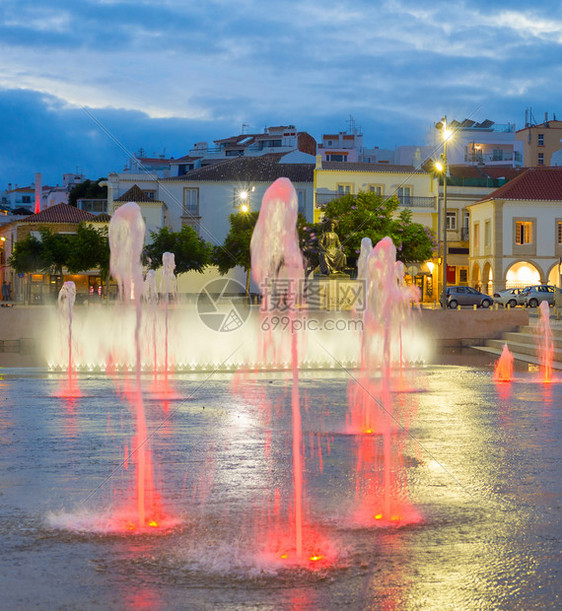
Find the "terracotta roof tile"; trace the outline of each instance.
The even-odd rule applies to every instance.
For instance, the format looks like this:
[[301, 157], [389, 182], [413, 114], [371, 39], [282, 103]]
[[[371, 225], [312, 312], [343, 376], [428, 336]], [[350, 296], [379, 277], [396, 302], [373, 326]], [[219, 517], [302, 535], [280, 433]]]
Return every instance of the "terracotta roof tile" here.
[[487, 196], [483, 202], [491, 199], [514, 200], [562, 201], [562, 168], [554, 167], [533, 167], [526, 170]]
[[122, 195], [113, 201], [119, 202], [152, 203], [157, 201], [151, 198], [138, 187], [139, 186], [135, 184]]
[[419, 174], [424, 174], [426, 173], [423, 169], [416, 170], [412, 165], [403, 165], [380, 163], [348, 162], [331, 162], [322, 161], [322, 169], [327, 170], [362, 172], [373, 172]]
[[280, 177], [285, 177], [294, 182], [313, 182], [314, 163], [306, 164], [301, 163], [289, 164], [278, 163], [285, 153], [277, 153], [254, 157], [238, 157], [217, 162], [210, 165], [192, 170], [181, 176], [164, 179], [161, 182], [187, 180], [191, 181], [234, 182], [272, 182]]
[[79, 223], [83, 221], [90, 221], [96, 219], [95, 215], [64, 203], [61, 203], [47, 208], [38, 213], [26, 217], [20, 222], [39, 223]]

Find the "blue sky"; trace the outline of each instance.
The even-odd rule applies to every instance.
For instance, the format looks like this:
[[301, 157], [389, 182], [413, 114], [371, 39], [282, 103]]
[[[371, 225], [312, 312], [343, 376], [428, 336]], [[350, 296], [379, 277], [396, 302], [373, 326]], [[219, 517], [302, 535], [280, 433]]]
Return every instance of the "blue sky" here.
[[91, 179], [122, 169], [128, 155], [143, 147], [148, 155], [164, 153], [176, 157], [183, 156], [196, 141], [208, 141], [240, 133], [242, 124], [249, 124], [249, 132], [261, 132], [266, 125], [292, 124], [319, 140], [323, 133], [346, 130], [350, 114], [363, 132], [365, 145], [387, 147], [403, 144], [423, 144], [425, 131], [443, 115], [524, 125], [525, 108], [532, 107], [538, 122], [548, 112], [562, 118], [562, 10], [559, 0], [546, 0], [536, 5], [523, 1], [359, 0], [96, 0], [3, 0], [0, 6], [0, 189], [9, 183], [30, 184], [35, 172], [43, 172], [44, 184], [62, 182], [62, 174], [80, 169]]

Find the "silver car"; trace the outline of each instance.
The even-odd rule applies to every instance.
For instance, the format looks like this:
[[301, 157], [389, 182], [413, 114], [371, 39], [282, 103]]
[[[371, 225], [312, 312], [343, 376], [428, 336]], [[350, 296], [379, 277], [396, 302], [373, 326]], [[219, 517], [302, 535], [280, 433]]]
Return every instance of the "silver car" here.
[[494, 298], [494, 302], [504, 307], [508, 306], [512, 308], [518, 305], [523, 305], [525, 302], [525, 298], [522, 294], [525, 289], [519, 288], [512, 288], [494, 293], [493, 298]]
[[533, 285], [525, 288], [521, 294], [525, 304], [526, 305], [533, 308], [537, 306], [544, 301], [548, 302], [549, 306], [555, 305], [556, 294], [560, 293], [560, 289], [551, 285]]
[[443, 293], [440, 297], [440, 302], [442, 307], [455, 309], [459, 306], [470, 305], [476, 305], [477, 307], [488, 308], [492, 306], [492, 298], [486, 294], [482, 293], [471, 287], [462, 285], [455, 286], [446, 286], [446, 297]]

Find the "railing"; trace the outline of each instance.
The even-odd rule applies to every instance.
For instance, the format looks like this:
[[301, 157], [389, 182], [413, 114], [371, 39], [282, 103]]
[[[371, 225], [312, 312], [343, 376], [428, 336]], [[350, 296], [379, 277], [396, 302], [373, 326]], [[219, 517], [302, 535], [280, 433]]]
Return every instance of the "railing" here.
[[84, 211], [92, 213], [102, 213], [107, 212], [108, 206], [108, 199], [88, 199], [82, 198], [77, 200], [78, 208]]
[[[399, 201], [402, 207], [415, 208], [435, 208], [436, 202], [436, 198], [432, 197], [419, 196], [395, 195]], [[334, 191], [316, 192], [316, 203], [317, 207], [323, 207], [334, 200], [344, 196], [347, 194]]]
[[465, 162], [472, 163], [483, 163], [513, 161], [518, 162], [522, 162], [522, 155], [518, 152], [495, 152], [483, 154], [481, 153], [469, 153], [465, 154]]

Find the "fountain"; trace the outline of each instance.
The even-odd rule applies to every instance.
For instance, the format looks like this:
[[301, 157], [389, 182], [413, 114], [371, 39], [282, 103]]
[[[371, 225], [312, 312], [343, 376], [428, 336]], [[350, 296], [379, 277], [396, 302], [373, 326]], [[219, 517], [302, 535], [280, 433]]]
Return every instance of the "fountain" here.
[[66, 384], [61, 391], [61, 395], [68, 398], [79, 397], [81, 394], [77, 384], [76, 375], [74, 368], [72, 327], [73, 319], [73, 312], [76, 296], [76, 287], [74, 282], [70, 281], [65, 281], [59, 292], [58, 299], [58, 306], [59, 318], [61, 326], [61, 338], [66, 336], [67, 356], [67, 373]]
[[[289, 182], [281, 179], [267, 191], [252, 247], [254, 276], [265, 288], [261, 311], [254, 307], [241, 332], [205, 334], [192, 308], [157, 306], [156, 276], [149, 272], [144, 281], [145, 304], [139, 300], [143, 281], [139, 261], [144, 227], [135, 203], [121, 206], [111, 221], [112, 272], [119, 281], [122, 301], [114, 307], [72, 309], [72, 286], [60, 293], [60, 319], [66, 333], [58, 333], [57, 374], [3, 372], [0, 433], [5, 478], [0, 499], [4, 545], [0, 568], [12, 585], [3, 592], [6, 607], [54, 606], [80, 608], [92, 600], [102, 606], [191, 607], [349, 608], [387, 608], [406, 603], [415, 607], [501, 607], [506, 600], [520, 608], [547, 607], [556, 594], [556, 537], [544, 539], [544, 532], [556, 532], [558, 516], [552, 508], [560, 473], [559, 410], [544, 411], [545, 400], [560, 404], [558, 385], [526, 384], [524, 401], [517, 392], [502, 399], [509, 421], [495, 419], [497, 392], [490, 374], [470, 365], [418, 368], [426, 384], [423, 390], [407, 365], [419, 352], [414, 346], [411, 315], [415, 314], [416, 290], [404, 285], [404, 269], [389, 238], [374, 246], [365, 240], [360, 267], [368, 289], [363, 331], [307, 332], [304, 322], [316, 315], [299, 296], [302, 265], [295, 238], [296, 196]], [[72, 423], [49, 392], [68, 371], [89, 372], [80, 378], [82, 397]], [[165, 366], [184, 400], [163, 415], [161, 398], [142, 391], [142, 383]], [[179, 528], [167, 529], [155, 482], [167, 500], [187, 513]], [[134, 500], [123, 508], [122, 487], [129, 485], [129, 463], [134, 469]], [[63, 510], [82, 502], [90, 520]], [[420, 521], [410, 496], [429, 518], [420, 528], [410, 526]], [[122, 379], [132, 382], [126, 393], [111, 392]], [[417, 408], [414, 450], [409, 425]], [[317, 344], [340, 371], [329, 370]], [[112, 377], [103, 373], [110, 357], [115, 366]], [[343, 321], [359, 314], [340, 312], [333, 319]], [[162, 294], [173, 293], [171, 274]], [[272, 317], [288, 320], [273, 330]], [[541, 540], [542, 544], [529, 552], [529, 540]], [[104, 510], [108, 495], [113, 501], [111, 514]], [[133, 442], [127, 427], [134, 422]]]
[[144, 242], [145, 227], [139, 207], [136, 203], [130, 202], [117, 209], [111, 220], [109, 228], [109, 240], [111, 253], [110, 269], [118, 284], [121, 300], [126, 302], [131, 301], [135, 304], [136, 322], [134, 331], [135, 361], [135, 383], [131, 398], [131, 402], [136, 416], [136, 434], [129, 453], [125, 450], [125, 461], [129, 456], [134, 460], [136, 467], [136, 515], [128, 520], [126, 527], [132, 530], [158, 527], [158, 522], [161, 518], [161, 506], [155, 490], [151, 455], [141, 385], [141, 344], [140, 340], [141, 318], [141, 297], [143, 286], [141, 255]]
[[[349, 410], [347, 420], [347, 432], [360, 435], [357, 462], [359, 508], [355, 518], [361, 523], [389, 524], [418, 521], [419, 517], [407, 501], [405, 481], [402, 474], [398, 431], [405, 432], [408, 418], [402, 424], [394, 410], [394, 402], [392, 397], [393, 385], [397, 372], [401, 383], [404, 363], [402, 331], [410, 322], [412, 303], [417, 304], [419, 299], [418, 287], [406, 286], [404, 282], [404, 265], [396, 259], [396, 249], [390, 238], [383, 238], [372, 250], [368, 242], [363, 242], [359, 263], [366, 282], [366, 305], [361, 350], [361, 366], [358, 376], [351, 381], [349, 388]], [[382, 480], [378, 475], [382, 462]], [[382, 436], [382, 448], [377, 447]]]
[[[280, 178], [271, 185], [264, 195], [259, 215], [251, 241], [251, 262], [253, 277], [263, 290], [262, 317], [268, 317], [285, 311], [288, 317], [290, 338], [290, 358], [292, 377], [291, 405], [292, 409], [292, 440], [294, 512], [294, 524], [296, 557], [299, 562], [303, 560], [303, 468], [301, 414], [299, 391], [298, 358], [298, 336], [296, 323], [297, 313], [297, 300], [304, 276], [304, 266], [296, 227], [298, 212], [298, 202], [296, 192], [289, 179]], [[261, 336], [262, 354], [267, 355], [271, 349], [275, 353], [277, 340], [273, 330], [263, 332]]]
[[543, 383], [550, 383], [552, 379], [553, 342], [551, 326], [550, 325], [550, 308], [547, 301], [542, 301], [539, 307], [539, 322], [537, 327], [539, 336], [539, 360]]
[[495, 366], [494, 373], [494, 380], [498, 382], [511, 382], [513, 377], [513, 356], [510, 351], [507, 343], [505, 343], [502, 352]]

